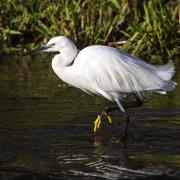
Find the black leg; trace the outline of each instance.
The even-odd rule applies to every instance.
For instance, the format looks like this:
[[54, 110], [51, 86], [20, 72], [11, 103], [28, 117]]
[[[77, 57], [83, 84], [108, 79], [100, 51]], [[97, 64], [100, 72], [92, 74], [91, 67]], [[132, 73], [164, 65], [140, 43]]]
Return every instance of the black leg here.
[[[143, 101], [138, 97], [135, 94], [134, 96], [134, 100], [132, 102], [124, 103], [121, 105], [125, 108], [124, 109], [132, 108], [136, 108], [139, 107], [143, 105]], [[127, 111], [123, 112], [123, 117], [125, 121], [125, 125], [122, 139], [124, 142], [126, 139], [128, 134], [129, 118], [128, 114], [125, 112]], [[104, 108], [106, 109], [102, 112], [105, 112], [107, 114], [110, 112], [117, 110], [119, 110], [119, 107], [117, 106], [113, 106], [115, 107], [110, 107]]]
[[104, 111], [107, 113], [117, 110], [119, 110], [119, 107], [117, 106], [113, 106], [115, 107], [106, 107]]
[[133, 101], [128, 103], [124, 103], [124, 105], [122, 102], [122, 106], [126, 109], [131, 108], [135, 108], [139, 107], [143, 105], [143, 101], [139, 98], [140, 97], [134, 96], [134, 100]]
[[[143, 101], [139, 98], [135, 96], [135, 99], [133, 101], [125, 103], [122, 103], [122, 106], [125, 108], [123, 109], [135, 108], [139, 107], [143, 105]], [[113, 106], [115, 107], [106, 107], [104, 111], [107, 113], [117, 110], [119, 110], [119, 107], [117, 106]]]
[[126, 112], [123, 112], [123, 116], [125, 120], [125, 125], [122, 138], [122, 141], [126, 141], [128, 133], [129, 119], [129, 117]]

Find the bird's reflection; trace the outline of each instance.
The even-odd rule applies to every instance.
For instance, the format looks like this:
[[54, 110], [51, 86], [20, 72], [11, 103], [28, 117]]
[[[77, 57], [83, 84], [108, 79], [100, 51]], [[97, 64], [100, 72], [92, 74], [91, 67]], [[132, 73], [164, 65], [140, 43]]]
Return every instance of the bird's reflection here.
[[94, 153], [97, 157], [98, 159], [106, 162], [106, 165], [110, 163], [110, 164], [114, 162], [119, 163], [117, 164], [122, 165], [124, 166], [128, 165], [130, 161], [128, 157], [128, 151], [127, 144], [126, 142], [122, 142], [119, 137], [109, 136], [103, 137], [100, 135], [98, 135], [94, 137]]

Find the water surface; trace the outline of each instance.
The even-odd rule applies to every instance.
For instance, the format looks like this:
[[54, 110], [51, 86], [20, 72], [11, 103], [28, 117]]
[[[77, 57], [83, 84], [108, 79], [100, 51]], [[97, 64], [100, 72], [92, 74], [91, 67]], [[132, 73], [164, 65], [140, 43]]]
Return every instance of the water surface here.
[[[103, 108], [112, 104], [103, 98], [95, 96], [90, 96], [79, 90], [69, 87], [61, 82], [54, 74], [51, 68], [51, 56], [39, 56], [21, 58], [17, 56], [5, 56], [0, 58], [0, 179], [6, 180], [13, 179], [76, 179], [97, 179], [140, 179], [149, 179], [158, 178], [177, 179], [180, 175], [180, 145], [179, 141], [180, 133], [180, 104], [179, 85], [175, 92], [168, 93], [168, 95], [144, 95], [145, 104], [140, 108], [128, 110], [131, 118], [131, 122], [129, 130], [129, 135], [127, 143], [122, 143], [120, 139], [122, 135], [123, 125], [123, 119], [118, 111], [111, 113], [113, 120], [113, 125], [109, 126], [105, 121], [103, 127], [96, 135], [92, 133], [92, 124], [98, 114]], [[175, 80], [180, 83], [180, 76], [177, 71]]]

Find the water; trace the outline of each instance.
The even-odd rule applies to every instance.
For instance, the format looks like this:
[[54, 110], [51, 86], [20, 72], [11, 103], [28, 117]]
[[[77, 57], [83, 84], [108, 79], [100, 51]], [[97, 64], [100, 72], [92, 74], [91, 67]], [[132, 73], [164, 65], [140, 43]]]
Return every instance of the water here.
[[[145, 103], [142, 108], [128, 110], [131, 118], [128, 141], [125, 145], [120, 140], [123, 128], [123, 121], [121, 115], [118, 111], [112, 113], [113, 125], [109, 126], [105, 121], [102, 128], [95, 136], [92, 132], [92, 123], [95, 119], [98, 112], [111, 103], [100, 97], [94, 96], [90, 96], [81, 91], [65, 85], [54, 75], [50, 65], [50, 60], [51, 56], [44, 56], [29, 57], [23, 58], [16, 56], [5, 56], [0, 59], [0, 165], [0, 179], [6, 180], [13, 179], [97, 179], [153, 179], [157, 178], [168, 179], [178, 179], [180, 175], [180, 145], [179, 141], [180, 133], [180, 106], [179, 85], [175, 91], [165, 96], [159, 95], [147, 95], [144, 97]], [[177, 73], [175, 77], [176, 82], [180, 82], [180, 75]]]

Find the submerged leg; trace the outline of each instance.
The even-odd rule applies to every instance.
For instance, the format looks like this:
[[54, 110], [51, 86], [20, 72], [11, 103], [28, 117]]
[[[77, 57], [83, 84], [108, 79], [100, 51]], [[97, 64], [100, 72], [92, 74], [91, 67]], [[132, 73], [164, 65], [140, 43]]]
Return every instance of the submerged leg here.
[[126, 140], [127, 136], [127, 134], [129, 123], [129, 117], [125, 110], [118, 99], [115, 99], [116, 102], [119, 108], [123, 114], [123, 118], [125, 119], [125, 123], [126, 123], [124, 128], [122, 140]]
[[101, 112], [103, 113], [98, 114], [98, 115], [95, 121], [94, 122], [94, 126], [93, 131], [96, 132], [97, 132], [97, 129], [99, 129], [101, 124], [101, 121], [103, 117], [107, 118], [107, 119], [110, 125], [111, 123], [112, 125], [112, 119], [109, 114], [109, 112], [114, 111], [119, 109], [121, 110], [123, 114], [123, 118], [125, 119], [125, 123], [126, 123], [123, 134], [123, 140], [125, 140], [127, 136], [127, 132], [129, 123], [129, 117], [126, 112], [125, 109], [132, 108], [136, 108], [142, 106], [143, 102], [139, 97], [136, 97], [138, 96], [134, 94], [134, 100], [131, 102], [126, 103], [122, 103], [122, 106], [119, 100], [115, 100], [117, 104], [117, 106], [112, 107], [108, 107], [103, 111]]

